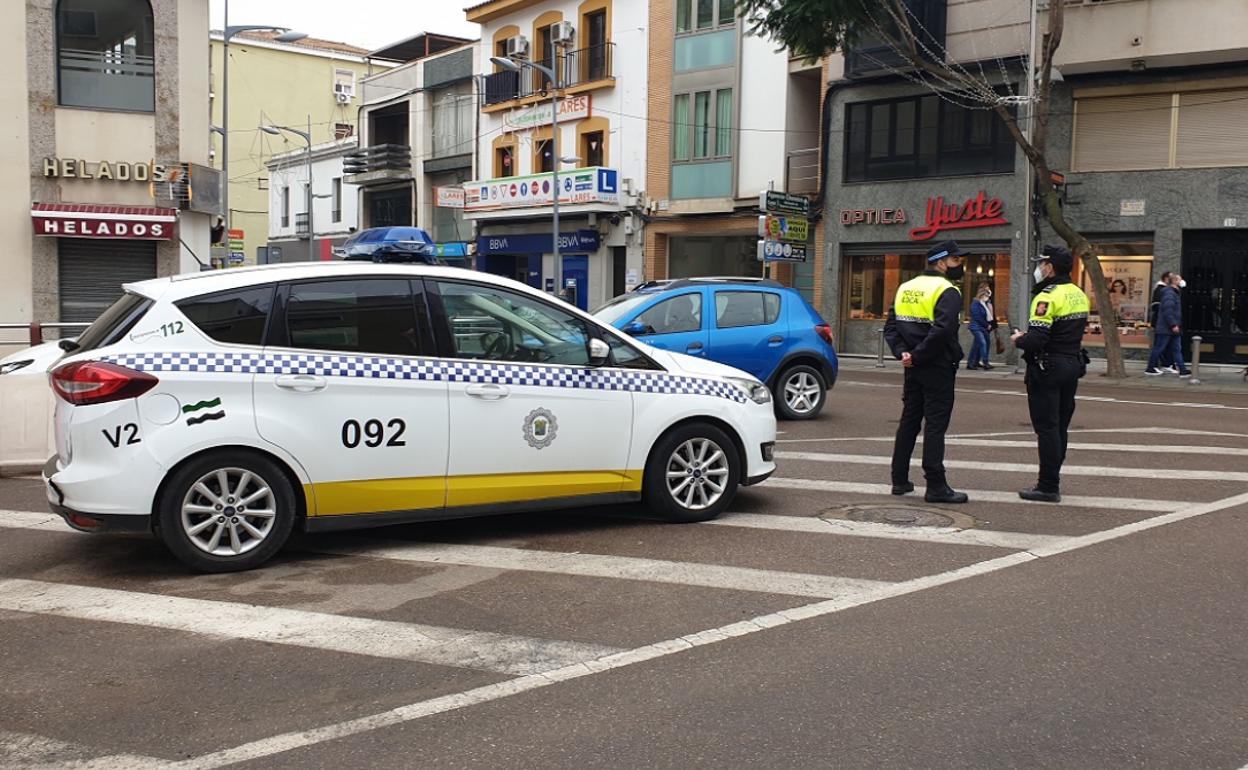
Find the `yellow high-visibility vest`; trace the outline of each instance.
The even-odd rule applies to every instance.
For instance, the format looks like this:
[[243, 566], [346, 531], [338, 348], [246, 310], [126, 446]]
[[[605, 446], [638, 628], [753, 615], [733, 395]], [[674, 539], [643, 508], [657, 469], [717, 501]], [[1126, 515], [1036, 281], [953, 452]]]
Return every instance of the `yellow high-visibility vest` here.
[[943, 276], [920, 275], [902, 284], [897, 291], [894, 304], [894, 309], [897, 320], [930, 324], [934, 322], [934, 311], [940, 296], [950, 287], [960, 290], [956, 285]]

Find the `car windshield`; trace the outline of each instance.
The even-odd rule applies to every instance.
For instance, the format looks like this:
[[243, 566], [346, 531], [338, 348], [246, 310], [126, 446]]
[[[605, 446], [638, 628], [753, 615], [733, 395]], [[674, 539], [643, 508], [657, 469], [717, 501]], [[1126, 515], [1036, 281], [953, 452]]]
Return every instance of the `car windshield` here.
[[620, 319], [632, 314], [635, 310], [655, 296], [650, 293], [629, 293], [614, 298], [601, 307], [592, 314], [606, 323], [613, 325]]

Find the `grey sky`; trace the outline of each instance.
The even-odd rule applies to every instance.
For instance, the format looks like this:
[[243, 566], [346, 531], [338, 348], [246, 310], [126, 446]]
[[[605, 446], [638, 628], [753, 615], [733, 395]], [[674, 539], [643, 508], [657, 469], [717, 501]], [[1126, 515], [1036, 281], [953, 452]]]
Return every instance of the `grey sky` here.
[[[229, 0], [230, 24], [270, 24], [291, 28], [319, 38], [347, 43], [370, 49], [374, 49], [421, 32], [434, 32], [472, 38], [479, 36], [479, 26], [466, 21], [463, 8], [480, 0], [349, 0], [345, 2], [331, 2], [327, 0]], [[223, 25], [225, 0], [210, 0], [210, 22], [213, 29], [220, 29]]]

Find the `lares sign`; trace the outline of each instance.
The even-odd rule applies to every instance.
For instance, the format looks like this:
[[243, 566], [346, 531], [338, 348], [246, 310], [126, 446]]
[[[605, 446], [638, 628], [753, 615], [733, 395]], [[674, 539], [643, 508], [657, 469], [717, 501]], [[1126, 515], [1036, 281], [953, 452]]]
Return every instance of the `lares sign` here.
[[1010, 223], [1003, 215], [1003, 203], [1000, 198], [987, 198], [985, 193], [982, 189], [977, 195], [961, 204], [947, 203], [942, 196], [929, 197], [926, 207], [924, 225], [912, 229], [909, 234], [911, 239], [916, 241], [927, 240], [941, 232], [958, 229], [977, 228], [1004, 225]]

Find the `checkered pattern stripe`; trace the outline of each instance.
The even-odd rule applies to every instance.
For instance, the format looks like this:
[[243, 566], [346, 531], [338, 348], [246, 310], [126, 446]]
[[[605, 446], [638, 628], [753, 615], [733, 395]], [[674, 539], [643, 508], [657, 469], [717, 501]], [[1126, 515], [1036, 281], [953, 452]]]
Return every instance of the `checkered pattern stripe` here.
[[586, 368], [471, 361], [328, 354], [215, 352], [163, 352], [125, 354], [107, 357], [113, 363], [146, 372], [185, 372], [296, 375], [501, 384], [505, 385], [621, 391], [682, 395], [706, 395], [744, 403], [747, 397], [736, 387], [724, 381], [649, 371], [590, 369]]

